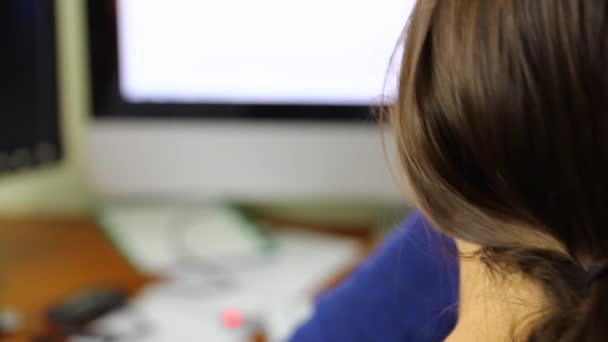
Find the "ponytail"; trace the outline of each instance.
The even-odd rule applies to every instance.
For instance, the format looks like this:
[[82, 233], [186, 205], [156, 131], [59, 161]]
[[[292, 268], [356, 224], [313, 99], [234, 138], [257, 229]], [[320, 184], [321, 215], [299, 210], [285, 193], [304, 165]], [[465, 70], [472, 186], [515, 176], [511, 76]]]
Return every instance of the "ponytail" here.
[[[576, 342], [580, 341], [591, 342], [605, 342], [608, 335], [608, 279], [604, 277], [600, 277], [586, 282], [587, 287], [584, 291], [584, 296], [578, 306], [574, 308], [570, 317], [556, 317], [550, 318], [543, 324], [542, 329], [538, 329], [535, 341], [551, 341]], [[563, 330], [560, 335], [560, 330]]]

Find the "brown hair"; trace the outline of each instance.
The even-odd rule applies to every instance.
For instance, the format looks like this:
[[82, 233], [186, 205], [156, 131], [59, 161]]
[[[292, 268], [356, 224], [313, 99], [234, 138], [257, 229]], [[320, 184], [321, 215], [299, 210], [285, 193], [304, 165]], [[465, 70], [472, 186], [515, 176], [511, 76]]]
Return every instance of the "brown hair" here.
[[398, 100], [390, 115], [402, 164], [420, 207], [438, 228], [451, 236], [480, 245], [484, 259], [491, 265], [522, 272], [541, 283], [547, 292], [547, 309], [528, 337], [529, 341], [608, 341], [608, 276], [586, 287], [582, 278], [585, 268], [608, 260], [608, 64], [608, 0], [419, 0], [408, 25]]

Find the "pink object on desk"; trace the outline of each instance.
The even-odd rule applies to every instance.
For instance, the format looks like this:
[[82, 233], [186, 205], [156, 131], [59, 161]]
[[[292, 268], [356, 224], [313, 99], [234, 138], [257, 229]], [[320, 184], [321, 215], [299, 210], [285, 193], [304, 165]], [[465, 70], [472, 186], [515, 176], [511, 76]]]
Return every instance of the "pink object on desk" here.
[[221, 314], [221, 321], [225, 327], [231, 329], [235, 329], [239, 328], [243, 325], [244, 321], [244, 316], [242, 310], [235, 308], [226, 308]]

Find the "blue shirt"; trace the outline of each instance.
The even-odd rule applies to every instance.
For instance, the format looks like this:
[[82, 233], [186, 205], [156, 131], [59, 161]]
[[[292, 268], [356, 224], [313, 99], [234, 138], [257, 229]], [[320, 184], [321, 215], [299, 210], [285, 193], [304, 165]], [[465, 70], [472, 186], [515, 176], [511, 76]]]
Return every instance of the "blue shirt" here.
[[376, 255], [367, 261], [347, 280], [337, 288], [318, 299], [313, 317], [296, 331], [290, 342], [380, 341], [384, 342], [401, 341], [409, 342], [442, 341], [450, 334], [457, 321], [457, 306], [459, 290], [459, 272], [454, 241], [447, 238], [436, 231], [427, 223], [419, 212], [414, 212], [402, 226], [391, 235]]

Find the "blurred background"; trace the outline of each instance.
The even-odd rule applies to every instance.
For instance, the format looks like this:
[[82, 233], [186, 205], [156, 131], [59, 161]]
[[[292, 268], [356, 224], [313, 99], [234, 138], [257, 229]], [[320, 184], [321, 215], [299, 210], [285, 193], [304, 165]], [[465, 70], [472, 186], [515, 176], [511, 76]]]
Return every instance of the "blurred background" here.
[[0, 3], [0, 72], [0, 110], [3, 120], [0, 132], [0, 337], [16, 340], [72, 340], [185, 341], [203, 338], [212, 341], [285, 340], [310, 313], [315, 297], [340, 283], [408, 212], [408, 202], [396, 165], [390, 131], [377, 124], [377, 108], [393, 98], [400, 53], [399, 40], [414, 1], [324, 0], [307, 1], [251, 0], [196, 1], [188, 0], [7, 0]]

